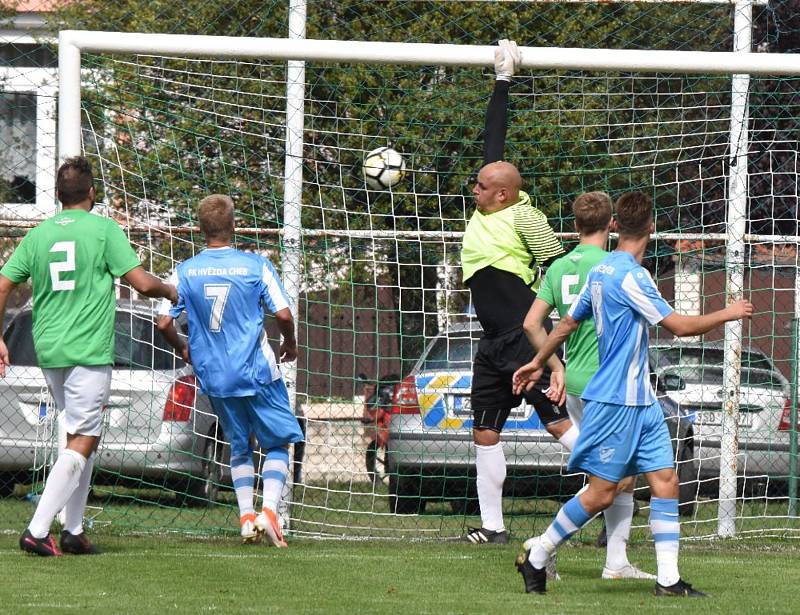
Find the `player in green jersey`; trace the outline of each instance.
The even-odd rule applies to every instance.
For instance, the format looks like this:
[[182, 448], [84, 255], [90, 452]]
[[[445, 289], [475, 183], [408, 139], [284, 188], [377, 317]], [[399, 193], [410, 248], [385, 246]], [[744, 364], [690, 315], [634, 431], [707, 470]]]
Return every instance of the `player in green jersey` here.
[[[43, 556], [58, 556], [62, 551], [75, 554], [93, 554], [98, 552], [83, 532], [82, 523], [96, 450], [102, 427], [102, 409], [108, 398], [114, 354], [115, 278], [122, 277], [138, 292], [149, 297], [177, 300], [177, 291], [143, 269], [126, 236], [114, 220], [90, 214], [96, 196], [90, 164], [84, 157], [66, 159], [57, 172], [56, 191], [63, 210], [29, 231], [0, 272], [0, 332], [9, 294], [16, 285], [31, 279], [33, 308], [33, 337], [37, 358], [55, 403], [63, 412], [67, 434], [67, 444], [52, 467], [40, 500], [31, 522], [20, 538], [21, 550]], [[49, 527], [57, 513], [64, 509], [64, 522], [59, 551]], [[6, 344], [0, 335], [0, 377], [10, 363]]]
[[[563, 317], [582, 288], [591, 269], [609, 254], [603, 249], [607, 246], [612, 214], [612, 204], [609, 195], [603, 192], [588, 192], [577, 197], [572, 207], [580, 243], [568, 254], [555, 261], [549, 268], [523, 326], [530, 343], [538, 349], [546, 342], [545, 322], [554, 308]], [[642, 571], [628, 562], [626, 546], [629, 537], [634, 506], [633, 495], [634, 477], [629, 477], [620, 482], [620, 490], [611, 506], [604, 511], [607, 533], [607, 555], [602, 579], [655, 579], [654, 575]], [[581, 396], [586, 385], [599, 368], [598, 342], [593, 320], [587, 319], [569, 336], [566, 346], [566, 374], [567, 410], [574, 426], [575, 441], [578, 434], [583, 412]]]

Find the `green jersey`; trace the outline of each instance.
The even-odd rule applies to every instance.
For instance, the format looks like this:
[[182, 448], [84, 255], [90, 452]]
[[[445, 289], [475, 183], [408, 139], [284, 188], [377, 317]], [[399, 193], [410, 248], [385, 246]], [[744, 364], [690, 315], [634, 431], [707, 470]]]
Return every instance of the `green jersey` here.
[[[595, 246], [589, 245], [578, 245], [573, 251], [557, 260], [549, 267], [538, 294], [538, 298], [555, 307], [561, 317], [565, 315], [585, 283], [590, 270], [605, 258], [609, 253]], [[566, 389], [569, 394], [580, 396], [591, 378], [598, 371], [599, 365], [598, 343], [593, 319], [588, 319], [581, 322], [578, 327], [568, 338], [566, 350]]]
[[516, 275], [535, 291], [538, 286], [537, 270], [531, 266], [539, 265], [563, 253], [563, 248], [548, 223], [546, 216], [532, 204], [528, 193], [520, 192], [519, 202], [496, 212], [485, 214], [476, 209], [469, 222], [464, 235], [461, 256], [464, 282], [468, 281], [477, 271], [490, 266]]
[[39, 366], [45, 368], [102, 365], [111, 365], [114, 361], [114, 330], [115, 308], [114, 277], [120, 277], [141, 264], [122, 230], [113, 220], [92, 214], [82, 209], [66, 209], [30, 230], [0, 272], [4, 276], [15, 283], [22, 283], [30, 277], [33, 289], [33, 337]]

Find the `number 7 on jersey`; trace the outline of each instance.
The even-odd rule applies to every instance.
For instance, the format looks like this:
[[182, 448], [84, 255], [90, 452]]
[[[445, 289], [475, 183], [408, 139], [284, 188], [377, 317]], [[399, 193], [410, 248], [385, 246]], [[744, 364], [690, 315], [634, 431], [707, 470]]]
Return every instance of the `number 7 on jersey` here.
[[221, 331], [223, 314], [227, 301], [228, 295], [230, 290], [231, 284], [206, 284], [204, 287], [204, 294], [206, 299], [212, 301], [209, 323], [209, 329], [212, 333]]

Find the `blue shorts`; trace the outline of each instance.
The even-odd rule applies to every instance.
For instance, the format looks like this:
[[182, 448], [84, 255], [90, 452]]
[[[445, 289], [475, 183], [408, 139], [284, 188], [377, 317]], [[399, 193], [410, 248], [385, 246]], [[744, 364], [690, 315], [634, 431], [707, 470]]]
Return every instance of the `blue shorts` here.
[[282, 379], [278, 379], [265, 386], [254, 396], [220, 398], [209, 396], [211, 404], [221, 423], [225, 438], [231, 443], [231, 456], [249, 455], [252, 451], [249, 438], [254, 434], [260, 447], [266, 450], [304, 440], [298, 421], [290, 407], [287, 389]]
[[658, 401], [649, 406], [626, 406], [593, 401], [586, 401], [578, 439], [569, 461], [568, 467], [570, 471], [580, 471], [613, 482], [618, 482], [624, 477], [674, 467], [672, 444], [662, 410]]

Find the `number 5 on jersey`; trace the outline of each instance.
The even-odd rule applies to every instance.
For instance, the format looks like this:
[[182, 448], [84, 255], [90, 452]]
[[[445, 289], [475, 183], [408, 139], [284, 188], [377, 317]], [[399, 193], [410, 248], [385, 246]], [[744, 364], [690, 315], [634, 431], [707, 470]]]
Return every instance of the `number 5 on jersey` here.
[[229, 284], [205, 284], [204, 289], [205, 299], [213, 301], [209, 319], [209, 329], [212, 333], [221, 331], [222, 325], [222, 319], [231, 285]]
[[579, 289], [580, 279], [579, 275], [566, 274], [561, 277], [561, 284], [562, 302], [568, 309], [577, 297], [577, 293]]

